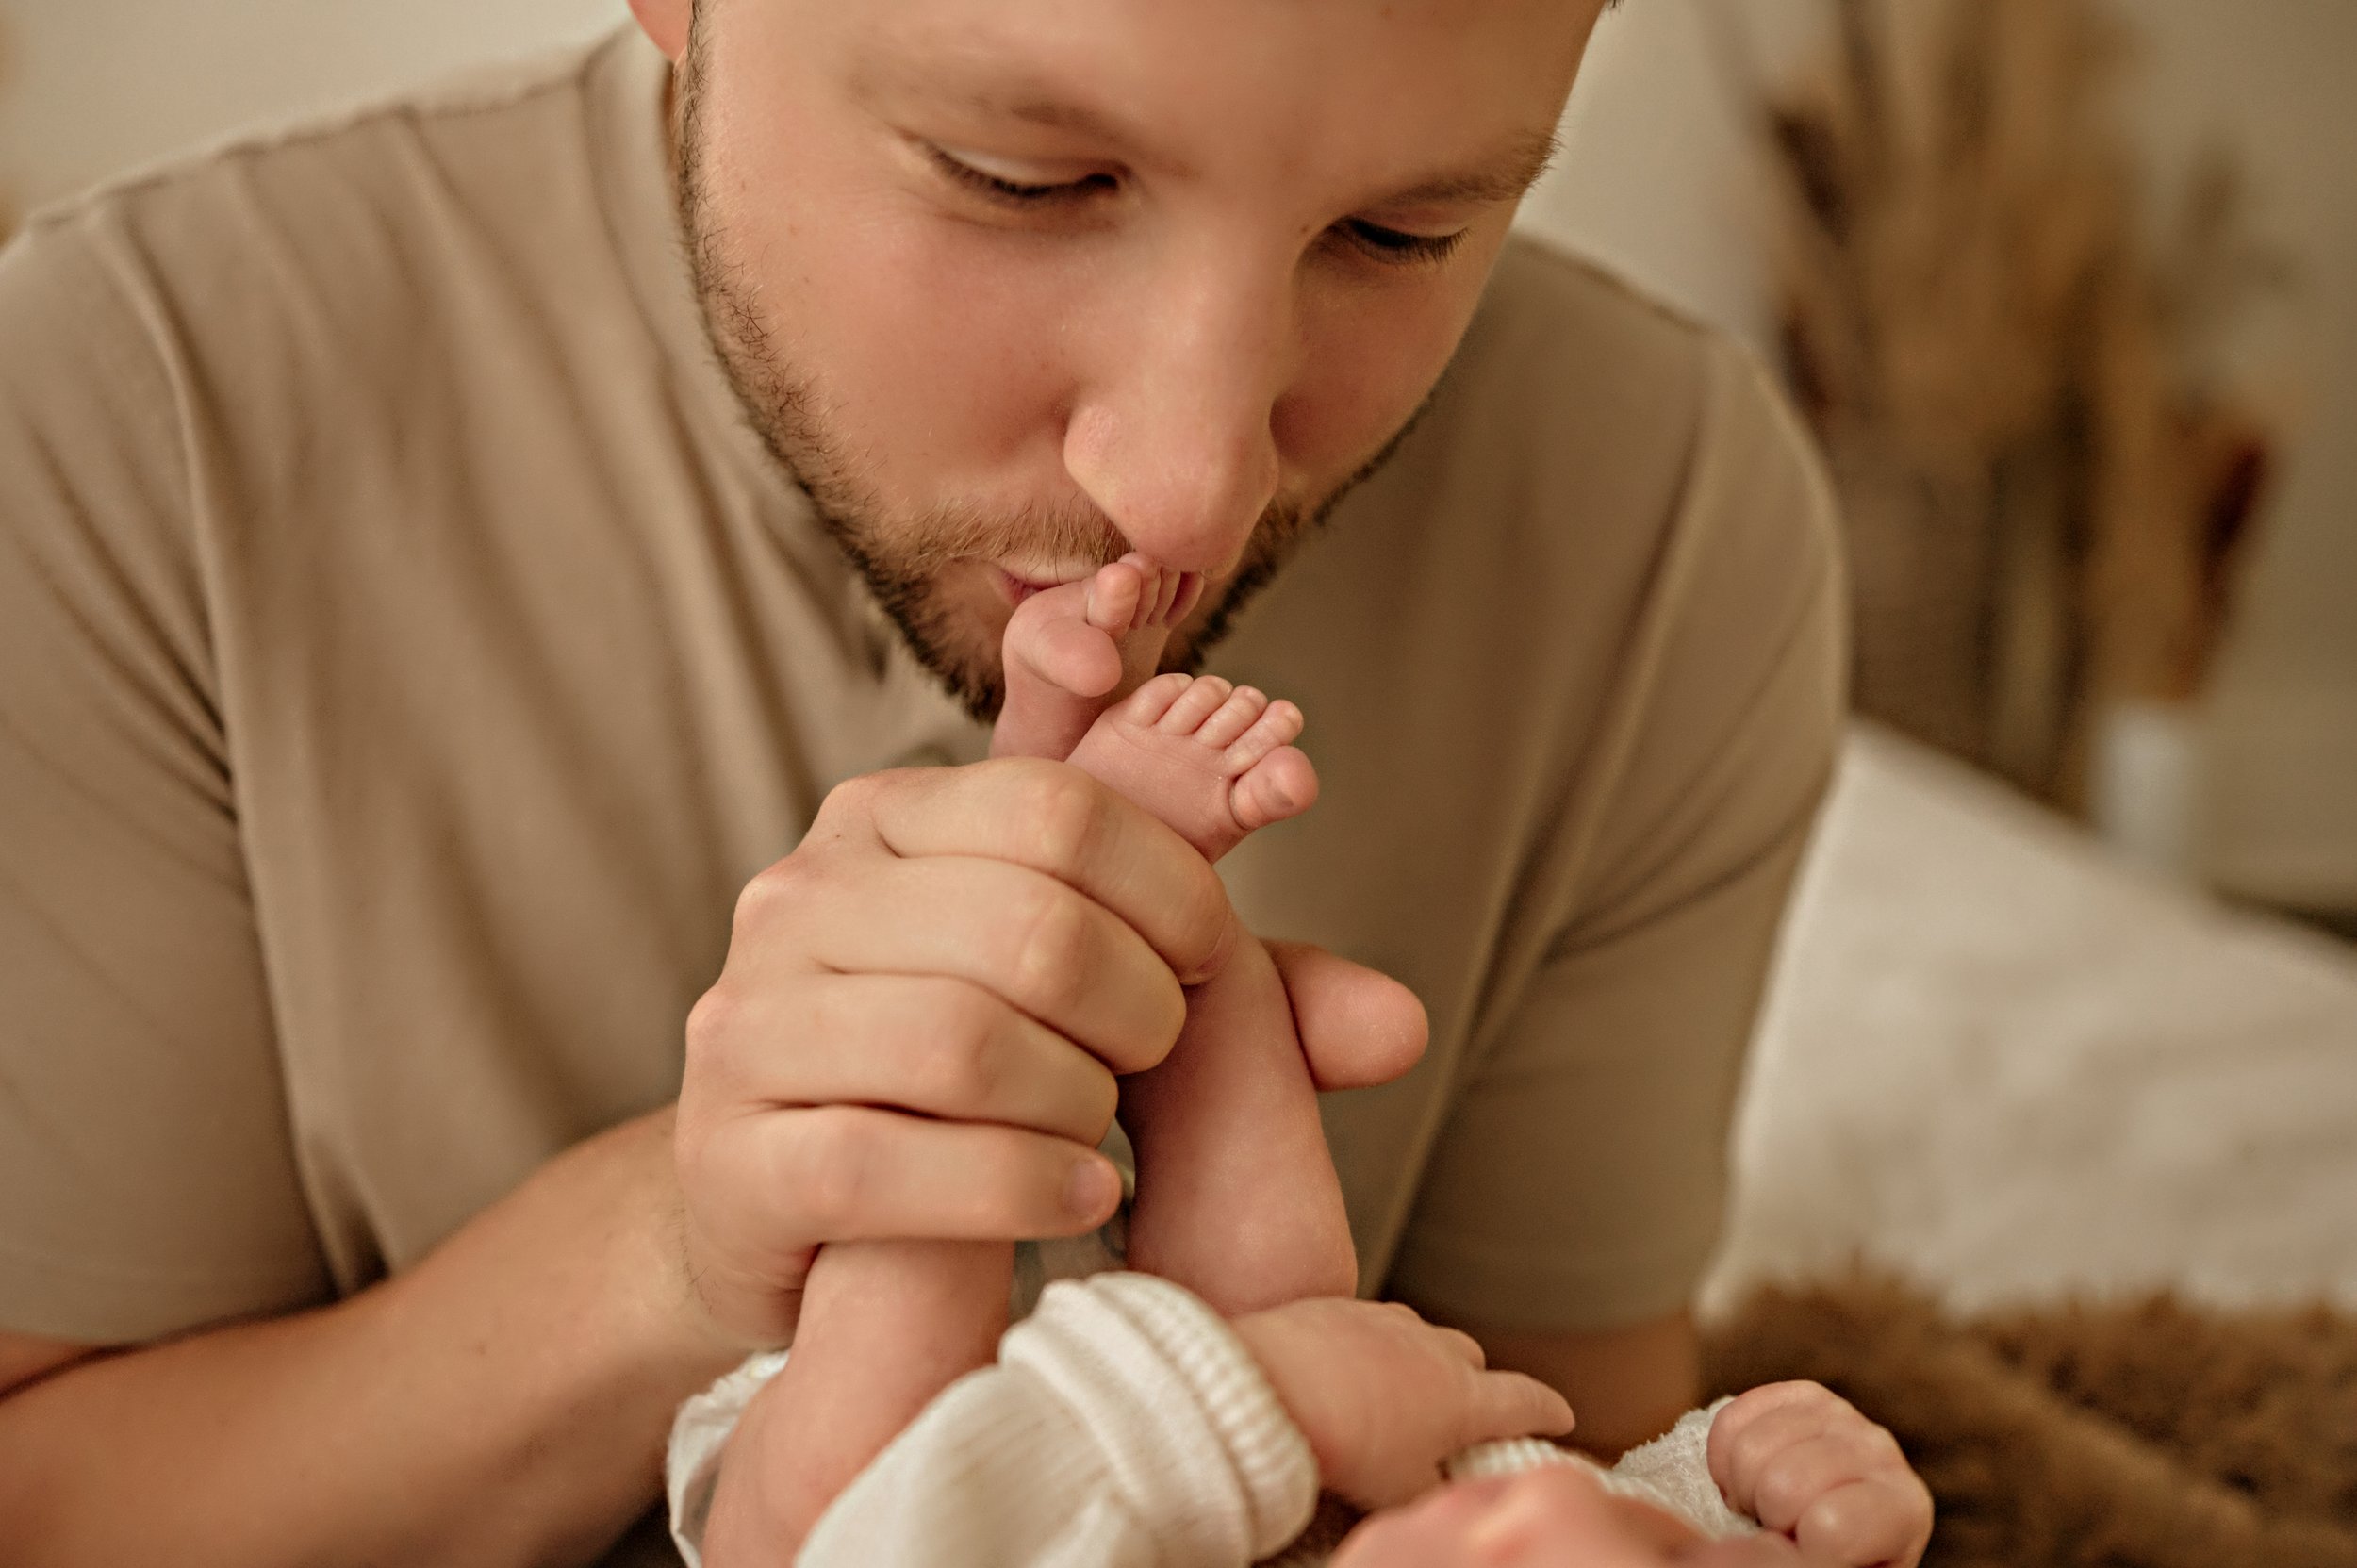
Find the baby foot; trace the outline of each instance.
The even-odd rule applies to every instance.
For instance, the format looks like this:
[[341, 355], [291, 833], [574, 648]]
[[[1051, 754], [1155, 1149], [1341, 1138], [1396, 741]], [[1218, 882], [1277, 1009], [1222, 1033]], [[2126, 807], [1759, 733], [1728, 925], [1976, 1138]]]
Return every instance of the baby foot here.
[[1204, 585], [1200, 573], [1171, 571], [1135, 552], [1091, 576], [1034, 594], [1015, 608], [1001, 644], [1006, 696], [993, 737], [992, 754], [1067, 759], [1100, 712], [1145, 682], [1155, 670], [1172, 630], [1197, 605]]
[[1319, 781], [1307, 756], [1291, 744], [1303, 731], [1303, 715], [1291, 701], [1271, 701], [1254, 687], [1237, 687], [1218, 677], [1171, 673], [1156, 677], [1096, 718], [1073, 749], [1069, 760], [1173, 828], [1209, 860], [1217, 860], [1254, 830], [1299, 814], [1315, 801]]

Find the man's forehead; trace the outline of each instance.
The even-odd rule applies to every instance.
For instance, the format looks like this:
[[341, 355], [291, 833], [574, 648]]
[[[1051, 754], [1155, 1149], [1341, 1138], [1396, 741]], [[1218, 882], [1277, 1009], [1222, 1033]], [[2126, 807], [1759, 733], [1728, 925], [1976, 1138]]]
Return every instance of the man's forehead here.
[[[1357, 114], [1354, 138], [1413, 150], [1388, 197], [1415, 204], [1515, 199], [1542, 173], [1556, 151], [1553, 123], [1577, 51], [1574, 41], [1559, 81], [1527, 73], [1526, 58], [1485, 63], [1481, 56], [1512, 41], [1494, 15], [1480, 28], [1468, 20], [1483, 7], [1466, 0], [1408, 27], [1373, 0], [1255, 0], [1215, 8], [1226, 12], [1322, 11], [1358, 24], [1327, 50], [1300, 16], [1277, 18], [1267, 38], [1225, 35], [1155, 50], [1163, 17], [1138, 23], [1132, 0], [1095, 0], [1082, 23], [1059, 0], [998, 0], [983, 8], [951, 0], [878, 6], [849, 41], [849, 86], [869, 101], [923, 107], [978, 125], [1021, 127], [1087, 144], [1090, 153], [1190, 173], [1188, 143], [1236, 105], [1316, 112], [1323, 93]], [[1453, 52], [1505, 81], [1523, 74], [1532, 90], [1518, 93], [1466, 91], [1466, 61], [1436, 62], [1431, 40], [1461, 30], [1476, 34]]]

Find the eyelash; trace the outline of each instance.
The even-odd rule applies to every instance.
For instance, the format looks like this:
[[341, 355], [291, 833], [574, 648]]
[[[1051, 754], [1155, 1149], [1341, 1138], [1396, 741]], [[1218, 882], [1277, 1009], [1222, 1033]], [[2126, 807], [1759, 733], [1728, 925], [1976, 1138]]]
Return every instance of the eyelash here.
[[[977, 169], [938, 147], [926, 148], [936, 168], [950, 180], [992, 200], [1014, 206], [1037, 206], [1082, 199], [1095, 190], [1108, 189], [1114, 183], [1110, 175], [1091, 175], [1080, 181], [1047, 184], [1030, 184], [1010, 181]], [[1411, 234], [1352, 219], [1341, 227], [1360, 249], [1382, 264], [1400, 267], [1441, 264], [1452, 256], [1465, 238], [1465, 230], [1437, 237]]]
[[938, 169], [950, 178], [987, 196], [1014, 205], [1036, 206], [1080, 197], [1090, 190], [1107, 188], [1113, 183], [1110, 176], [1092, 175], [1081, 181], [1052, 184], [1026, 184], [1006, 180], [976, 168], [934, 146], [926, 149]]
[[1354, 220], [1344, 225], [1356, 241], [1392, 265], [1437, 265], [1450, 258], [1465, 237], [1465, 230], [1437, 237], [1410, 234]]

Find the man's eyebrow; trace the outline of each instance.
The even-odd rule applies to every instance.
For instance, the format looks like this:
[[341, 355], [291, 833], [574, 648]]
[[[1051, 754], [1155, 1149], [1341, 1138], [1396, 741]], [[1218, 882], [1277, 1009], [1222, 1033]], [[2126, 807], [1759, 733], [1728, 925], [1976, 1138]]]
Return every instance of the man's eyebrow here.
[[1519, 200], [1549, 168], [1560, 148], [1559, 138], [1551, 130], [1519, 136], [1479, 165], [1421, 180], [1409, 187], [1388, 193], [1380, 203], [1386, 206], [1444, 206], [1463, 204], [1483, 205]]
[[976, 89], [956, 94], [964, 107], [988, 116], [1014, 120], [1076, 135], [1116, 151], [1135, 147], [1135, 134], [1112, 116], [1084, 104], [1054, 97], [1043, 93]]
[[1012, 120], [1074, 135], [1121, 156], [1139, 150], [1137, 131], [1111, 111], [1071, 97], [1022, 69], [1010, 68], [988, 57], [952, 55], [920, 62], [870, 59], [854, 75], [855, 86], [863, 91], [925, 100], [988, 120]]
[[[952, 57], [917, 66], [904, 61], [866, 60], [854, 77], [860, 88], [928, 98], [986, 119], [1013, 120], [1079, 137], [1117, 157], [1137, 157], [1147, 152], [1135, 127], [1112, 111], [1075, 98], [1022, 70], [992, 69], [997, 61]], [[1479, 162], [1423, 178], [1381, 195], [1379, 206], [1487, 205], [1519, 200], [1546, 171], [1560, 150], [1558, 136], [1553, 128], [1516, 135]]]

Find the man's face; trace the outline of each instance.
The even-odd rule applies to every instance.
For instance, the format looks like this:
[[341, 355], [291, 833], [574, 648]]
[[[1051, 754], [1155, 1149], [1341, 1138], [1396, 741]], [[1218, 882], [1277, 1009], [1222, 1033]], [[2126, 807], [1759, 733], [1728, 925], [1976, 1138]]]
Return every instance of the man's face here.
[[[997, 707], [999, 638], [1014, 602], [1135, 549], [1211, 581], [1168, 662], [1185, 664], [1315, 520], [1387, 450], [1429, 391], [1466, 326], [1522, 190], [1537, 173], [1602, 0], [701, 0], [679, 83], [682, 190], [698, 279], [717, 347], [750, 413], [923, 656], [979, 714]], [[677, 44], [688, 0], [635, 0], [650, 31]]]

